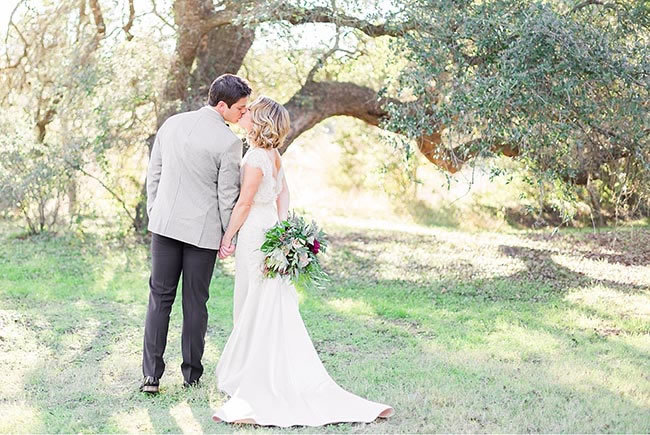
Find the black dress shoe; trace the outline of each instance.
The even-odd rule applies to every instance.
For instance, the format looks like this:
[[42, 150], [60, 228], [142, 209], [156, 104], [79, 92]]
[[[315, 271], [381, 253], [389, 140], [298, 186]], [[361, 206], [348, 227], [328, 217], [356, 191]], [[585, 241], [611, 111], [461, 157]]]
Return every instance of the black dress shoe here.
[[200, 381], [201, 380], [197, 379], [194, 381], [190, 382], [184, 381], [183, 384], [183, 388], [197, 387], [200, 385]]
[[155, 377], [151, 376], [145, 376], [139, 390], [144, 393], [155, 394], [159, 393], [159, 379]]

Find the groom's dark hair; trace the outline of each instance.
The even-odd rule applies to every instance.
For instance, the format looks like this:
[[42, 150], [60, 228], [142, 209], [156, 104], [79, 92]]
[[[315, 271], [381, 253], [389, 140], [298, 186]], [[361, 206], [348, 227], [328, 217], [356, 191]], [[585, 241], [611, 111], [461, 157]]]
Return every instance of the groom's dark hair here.
[[247, 81], [233, 74], [223, 74], [215, 79], [210, 86], [208, 98], [208, 104], [213, 107], [217, 105], [219, 101], [224, 101], [229, 108], [235, 103], [242, 98], [250, 95], [252, 91]]

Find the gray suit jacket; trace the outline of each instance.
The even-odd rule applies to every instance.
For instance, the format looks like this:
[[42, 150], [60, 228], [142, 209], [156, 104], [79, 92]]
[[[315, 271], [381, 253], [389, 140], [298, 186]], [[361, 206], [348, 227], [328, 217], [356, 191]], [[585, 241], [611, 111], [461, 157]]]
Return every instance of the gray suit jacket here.
[[218, 249], [240, 191], [240, 165], [242, 153], [242, 142], [229, 128], [220, 114], [208, 105], [198, 110], [175, 115], [166, 120], [157, 132], [150, 159], [147, 175], [147, 211], [149, 218], [148, 228], [151, 232], [203, 248]]

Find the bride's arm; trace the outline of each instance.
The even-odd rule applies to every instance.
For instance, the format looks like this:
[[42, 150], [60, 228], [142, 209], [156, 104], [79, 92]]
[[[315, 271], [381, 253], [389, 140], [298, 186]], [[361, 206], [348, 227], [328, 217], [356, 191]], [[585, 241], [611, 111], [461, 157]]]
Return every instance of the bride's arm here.
[[236, 203], [231, 216], [228, 227], [222, 239], [221, 247], [231, 248], [233, 237], [239, 230], [245, 221], [250, 211], [255, 196], [263, 178], [263, 173], [261, 169], [245, 164], [243, 180], [239, 197]]
[[284, 173], [282, 173], [283, 178], [282, 182], [283, 186], [282, 190], [278, 196], [277, 200], [277, 204], [278, 216], [280, 222], [286, 219], [288, 215], [289, 205], [290, 196], [288, 187]]

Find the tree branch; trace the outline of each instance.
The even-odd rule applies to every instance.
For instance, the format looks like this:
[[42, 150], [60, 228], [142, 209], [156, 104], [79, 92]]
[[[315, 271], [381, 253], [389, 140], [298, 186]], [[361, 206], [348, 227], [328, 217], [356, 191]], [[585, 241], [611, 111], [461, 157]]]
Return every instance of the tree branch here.
[[282, 2], [277, 4], [278, 6], [270, 11], [268, 18], [277, 20], [286, 21], [294, 25], [310, 23], [332, 23], [342, 27], [348, 27], [358, 29], [369, 36], [374, 37], [387, 35], [390, 36], [400, 36], [416, 27], [411, 23], [407, 23], [391, 24], [387, 22], [380, 24], [374, 24], [359, 18], [344, 15], [325, 7], [316, 7], [309, 9], [301, 8]]
[[124, 200], [114, 191], [99, 178], [83, 169], [80, 164], [73, 164], [67, 161], [66, 162], [72, 169], [77, 170], [83, 174], [95, 180], [108, 192], [119, 202], [125, 212], [132, 222], [135, 221], [135, 218], [129, 210]]
[[5, 39], [5, 47], [6, 52], [5, 54], [7, 62], [7, 66], [1, 69], [0, 70], [6, 70], [15, 68], [19, 65], [23, 58], [27, 57], [27, 50], [30, 45], [27, 42], [24, 36], [20, 30], [14, 22], [14, 16], [17, 10], [26, 0], [20, 0], [16, 5], [12, 11], [10, 15], [9, 21], [8, 28], [13, 27], [18, 34], [23, 43], [23, 52], [16, 62], [15, 61], [12, 65], [9, 58], [9, 53], [8, 46], [9, 48], [8, 40], [10, 32], [8, 30]]
[[157, 11], [156, 0], [151, 0], [152, 8], [152, 13], [157, 17], [166, 25], [175, 31], [176, 27], [173, 25]]
[[88, 0], [92, 11], [95, 24], [97, 28], [97, 36], [101, 39], [105, 35], [106, 31], [106, 26], [104, 21], [102, 12], [98, 0]]
[[313, 81], [313, 78], [317, 71], [322, 68], [328, 58], [332, 55], [338, 50], [339, 50], [340, 34], [338, 30], [338, 25], [337, 29], [334, 46], [329, 49], [321, 58], [319, 58], [315, 64], [309, 72], [304, 82], [309, 82]]
[[[388, 103], [401, 105], [406, 104], [397, 100], [381, 98], [376, 91], [370, 88], [352, 83], [331, 81], [325, 82], [311, 82], [306, 83], [285, 105], [291, 116], [291, 128], [285, 143], [280, 151], [284, 152], [287, 148], [299, 135], [308, 130], [321, 121], [330, 117], [343, 115], [355, 117], [371, 125], [380, 126], [390, 115], [384, 107]], [[430, 135], [418, 138], [416, 142], [421, 152], [428, 160], [452, 173], [460, 169], [462, 162], [449, 158], [439, 158], [439, 147], [441, 143], [441, 136], [439, 132], [443, 126], [439, 126], [438, 131]]]
[[133, 35], [130, 32], [134, 22], [135, 16], [134, 0], [129, 0], [129, 17], [127, 22], [123, 28], [127, 36], [127, 40], [130, 41], [133, 39]]
[[606, 3], [600, 0], [586, 0], [582, 2], [573, 7], [569, 12], [569, 14], [572, 14], [579, 10], [591, 5], [599, 5], [605, 7], [605, 8], [616, 9], [616, 8], [615, 4], [611, 3]]
[[[331, 81], [319, 82], [309, 81], [284, 105], [290, 113], [291, 121], [291, 128], [286, 140], [280, 151], [282, 154], [295, 139], [318, 123], [332, 116], [352, 116], [374, 126], [380, 127], [391, 115], [384, 107], [389, 103], [395, 105], [410, 105], [394, 99], [383, 98], [373, 89], [352, 83]], [[421, 153], [433, 164], [451, 173], [455, 173], [461, 169], [465, 162], [476, 155], [478, 151], [465, 153], [465, 159], [461, 160], [458, 156], [458, 149], [471, 147], [471, 142], [452, 149], [448, 148], [442, 148], [442, 137], [441, 132], [445, 126], [441, 124], [437, 124], [433, 133], [416, 138], [416, 143]], [[492, 148], [493, 152], [512, 157], [519, 155], [519, 149], [508, 144], [495, 144]], [[401, 134], [404, 132], [396, 131], [395, 133]]]
[[382, 106], [383, 100], [379, 99], [377, 92], [370, 88], [352, 83], [328, 81], [322, 82], [308, 81], [285, 105], [291, 116], [291, 128], [288, 136], [280, 152], [282, 152], [301, 134], [328, 117], [340, 115], [353, 116], [377, 127], [388, 115], [388, 113]]
[[[286, 21], [294, 25], [298, 25], [310, 23], [331, 23], [343, 27], [355, 28], [371, 37], [384, 36], [400, 36], [411, 30], [415, 29], [415, 25], [409, 22], [394, 24], [386, 22], [381, 24], [374, 24], [362, 19], [342, 14], [325, 7], [317, 7], [306, 9], [282, 2], [275, 2], [249, 19], [243, 19], [247, 24], [256, 24], [273, 21]], [[202, 23], [202, 31], [206, 32], [214, 28], [234, 23], [240, 19], [241, 12], [236, 10], [227, 8], [217, 13]]]
[[207, 33], [215, 28], [233, 24], [234, 20], [238, 19], [238, 15], [232, 10], [225, 10], [219, 12], [204, 20], [200, 24], [200, 29], [202, 34]]

